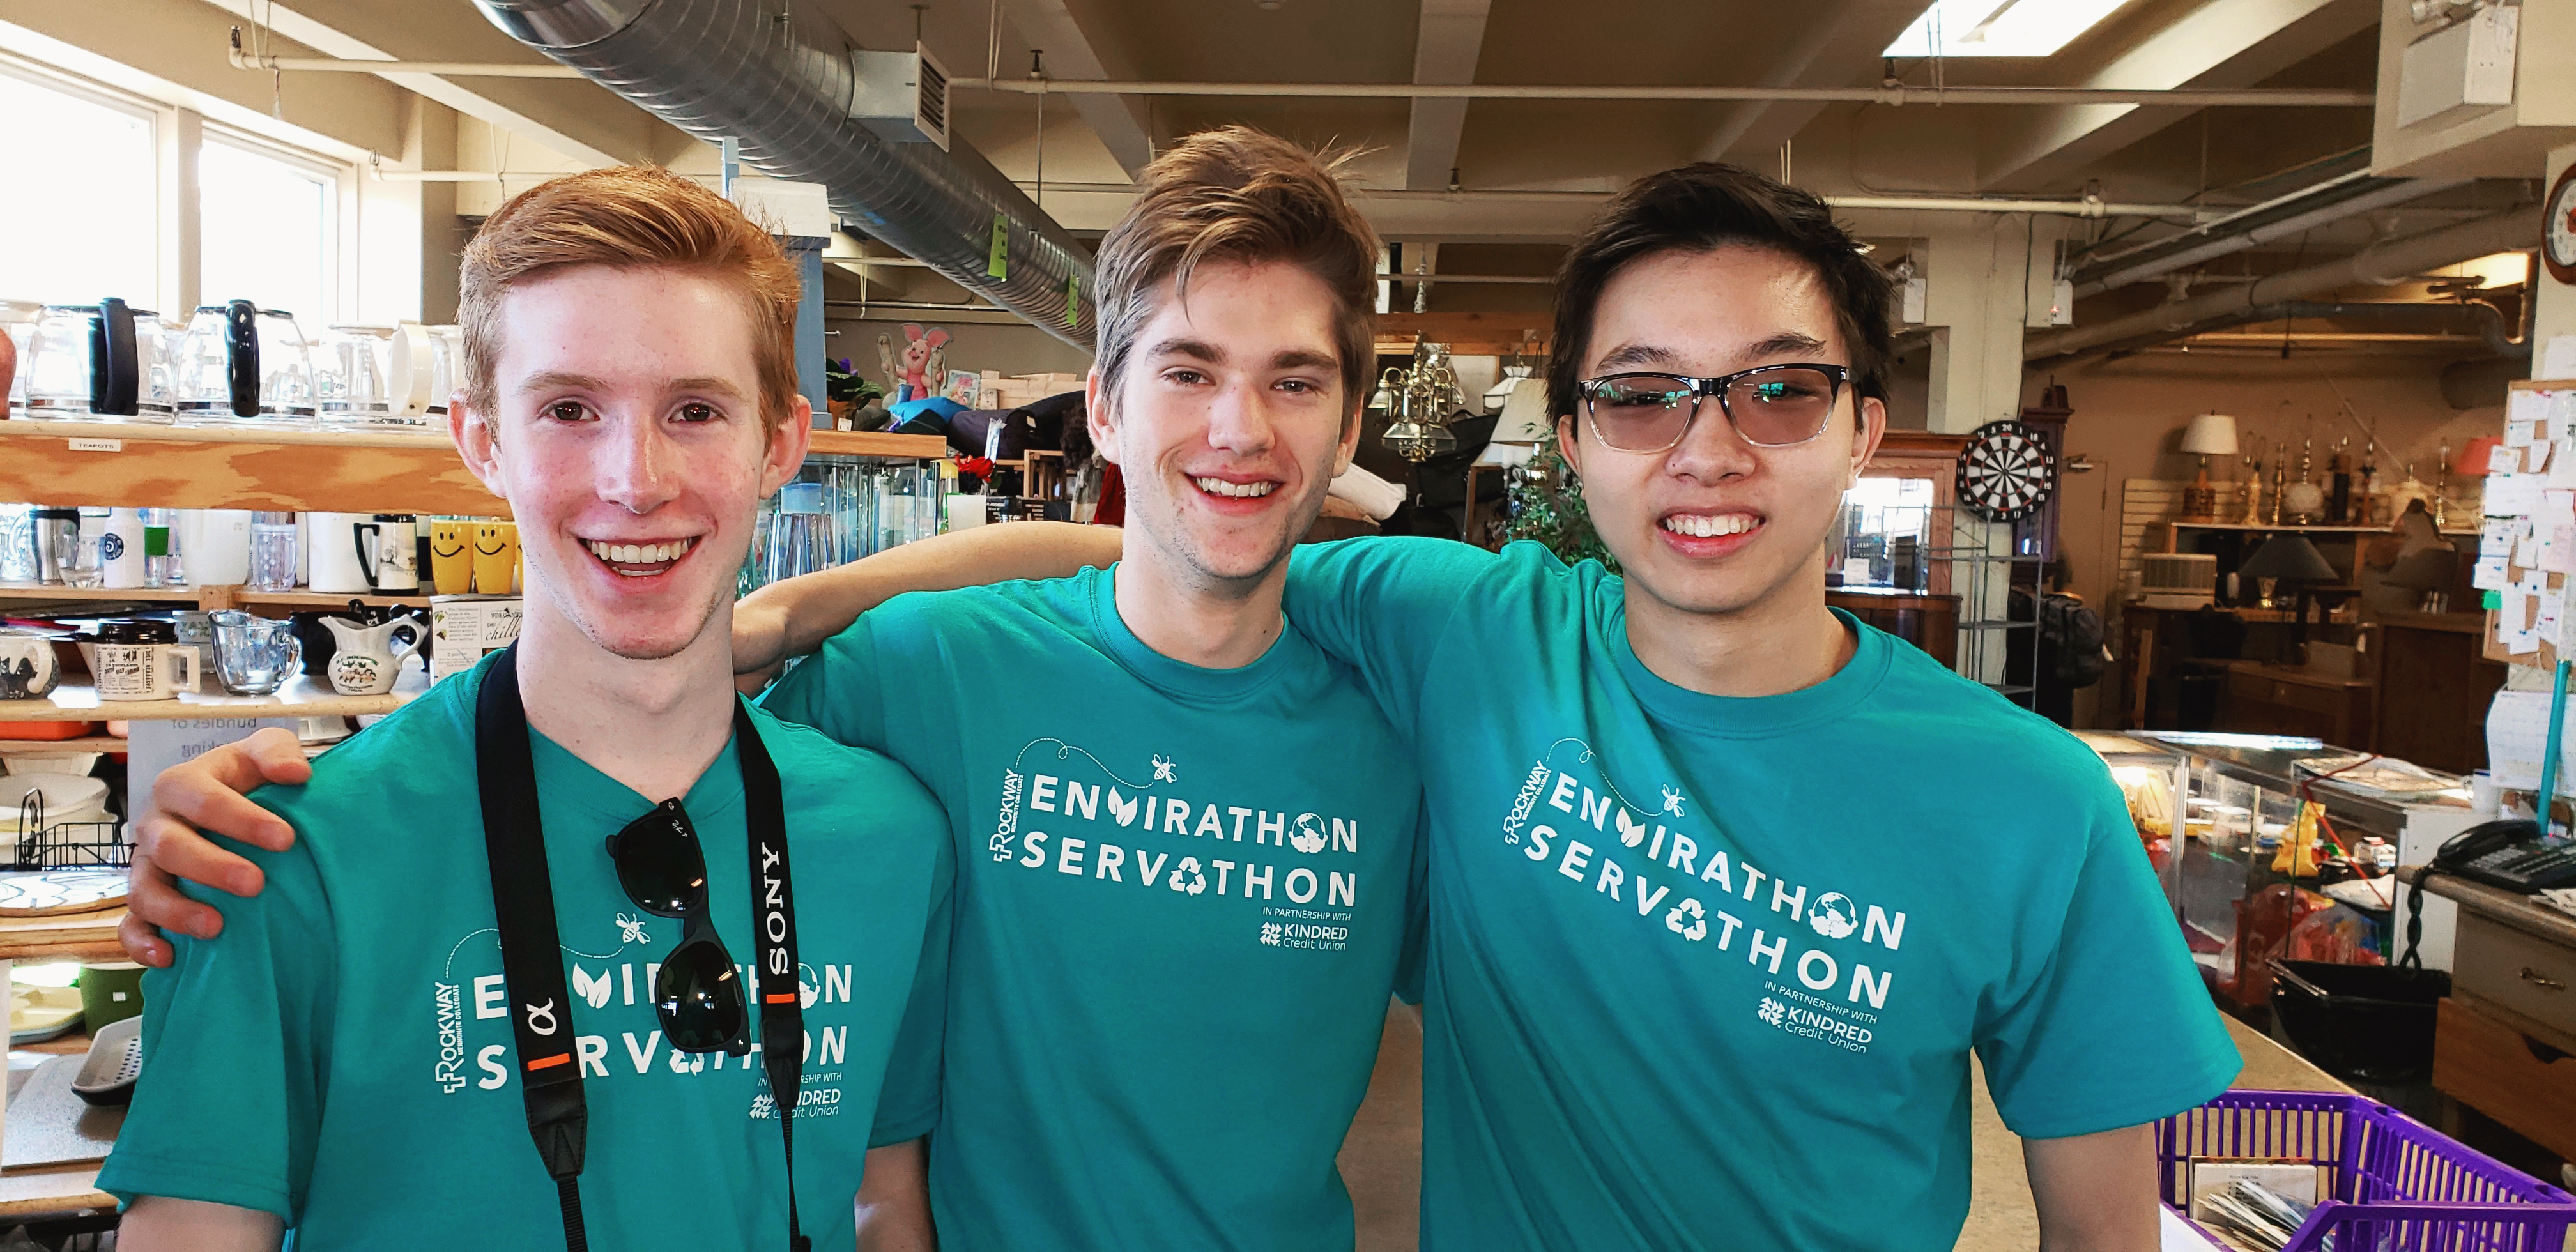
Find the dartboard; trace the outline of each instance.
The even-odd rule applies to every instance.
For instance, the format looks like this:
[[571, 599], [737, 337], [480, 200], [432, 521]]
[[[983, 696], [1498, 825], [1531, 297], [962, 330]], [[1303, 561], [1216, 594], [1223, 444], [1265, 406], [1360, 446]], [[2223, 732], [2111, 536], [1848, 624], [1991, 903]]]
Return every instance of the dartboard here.
[[2018, 421], [2001, 420], [1977, 429], [1959, 457], [1955, 483], [1960, 503], [1987, 521], [2015, 521], [2033, 514], [2049, 499], [2057, 483], [2057, 462], [2042, 434]]

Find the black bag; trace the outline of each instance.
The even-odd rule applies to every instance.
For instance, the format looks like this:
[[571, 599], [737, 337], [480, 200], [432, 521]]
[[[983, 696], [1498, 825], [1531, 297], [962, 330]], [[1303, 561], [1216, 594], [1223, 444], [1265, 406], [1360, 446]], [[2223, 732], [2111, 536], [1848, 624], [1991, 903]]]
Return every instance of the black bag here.
[[2097, 612], [2076, 599], [2059, 595], [2047, 595], [2041, 599], [2039, 631], [2044, 641], [2043, 652], [2050, 654], [2051, 679], [2059, 686], [2071, 689], [2087, 687], [2099, 681], [2105, 670], [2103, 621]]

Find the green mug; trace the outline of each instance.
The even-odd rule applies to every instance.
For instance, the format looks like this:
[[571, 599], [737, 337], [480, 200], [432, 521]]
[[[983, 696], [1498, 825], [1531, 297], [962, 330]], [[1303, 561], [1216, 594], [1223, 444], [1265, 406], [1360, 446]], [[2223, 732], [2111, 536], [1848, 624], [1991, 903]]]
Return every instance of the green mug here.
[[83, 1003], [85, 1028], [93, 1034], [106, 1025], [141, 1013], [143, 966], [131, 962], [84, 963], [78, 981]]

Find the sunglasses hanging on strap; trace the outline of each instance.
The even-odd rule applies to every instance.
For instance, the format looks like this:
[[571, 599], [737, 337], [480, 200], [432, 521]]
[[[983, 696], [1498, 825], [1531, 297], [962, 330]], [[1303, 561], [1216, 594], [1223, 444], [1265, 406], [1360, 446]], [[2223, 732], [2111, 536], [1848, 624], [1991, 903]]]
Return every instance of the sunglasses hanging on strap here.
[[[577, 1183], [584, 1166], [587, 1113], [541, 826], [528, 727], [515, 673], [515, 644], [484, 671], [476, 712], [477, 762], [488, 859], [524, 1103], [532, 1140], [557, 1188], [568, 1252], [588, 1252]], [[657, 972], [652, 995], [663, 1032], [677, 1051], [747, 1054], [749, 1010], [741, 977], [709, 918], [705, 856], [684, 808], [668, 800], [607, 841], [621, 886], [640, 908], [685, 922], [684, 939]], [[763, 1067], [783, 1136], [790, 1252], [811, 1252], [800, 1230], [793, 1189], [792, 1115], [798, 1099], [804, 1036], [794, 915], [779, 776], [743, 704], [737, 699], [734, 715], [735, 747], [744, 782]]]

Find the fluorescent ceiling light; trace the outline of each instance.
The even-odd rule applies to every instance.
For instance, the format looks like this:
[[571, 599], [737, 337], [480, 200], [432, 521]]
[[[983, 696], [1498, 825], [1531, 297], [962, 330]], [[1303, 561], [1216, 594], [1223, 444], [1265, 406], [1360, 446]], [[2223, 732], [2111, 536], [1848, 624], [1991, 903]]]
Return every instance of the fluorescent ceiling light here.
[[2050, 55], [2121, 7], [2128, 0], [1937, 0], [1881, 54], [1890, 57], [2038, 57]]

